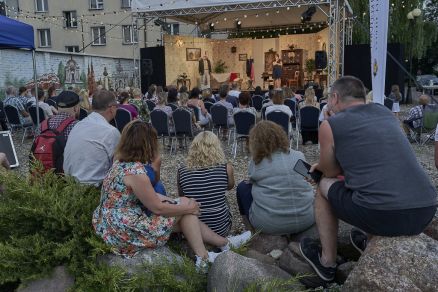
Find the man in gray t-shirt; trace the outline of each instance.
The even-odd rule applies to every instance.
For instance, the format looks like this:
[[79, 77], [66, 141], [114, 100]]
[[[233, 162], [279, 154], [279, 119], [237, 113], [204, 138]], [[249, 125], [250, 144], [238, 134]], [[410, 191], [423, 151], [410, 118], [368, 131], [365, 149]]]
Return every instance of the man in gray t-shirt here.
[[418, 162], [409, 142], [399, 126], [399, 122], [390, 111], [380, 104], [365, 104], [365, 91], [362, 82], [354, 77], [346, 76], [339, 79], [334, 83], [328, 99], [328, 108], [337, 114], [323, 122], [319, 130], [320, 154], [319, 162], [312, 167], [311, 171], [317, 169], [324, 175], [318, 186], [314, 204], [316, 222], [321, 241], [322, 250], [319, 249], [318, 243], [308, 238], [303, 239], [300, 244], [301, 253], [324, 281], [333, 281], [336, 268], [338, 218], [358, 228], [352, 230], [350, 237], [353, 245], [361, 252], [365, 249], [368, 235], [391, 236], [414, 235], [421, 233], [433, 218], [437, 208], [437, 193], [425, 171]]

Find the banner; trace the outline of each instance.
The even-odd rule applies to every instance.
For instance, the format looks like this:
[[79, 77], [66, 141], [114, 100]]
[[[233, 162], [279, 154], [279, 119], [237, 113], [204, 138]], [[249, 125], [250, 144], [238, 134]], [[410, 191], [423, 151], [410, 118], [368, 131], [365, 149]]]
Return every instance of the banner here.
[[389, 0], [370, 0], [370, 25], [371, 65], [373, 100], [374, 103], [379, 103], [383, 104], [384, 100], [386, 69], [387, 45], [388, 24], [389, 14]]

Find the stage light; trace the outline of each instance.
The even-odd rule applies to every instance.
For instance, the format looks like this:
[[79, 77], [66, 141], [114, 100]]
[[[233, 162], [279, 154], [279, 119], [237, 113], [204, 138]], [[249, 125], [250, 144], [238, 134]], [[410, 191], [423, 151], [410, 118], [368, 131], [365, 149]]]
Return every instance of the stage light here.
[[243, 23], [239, 20], [237, 21], [236, 22], [236, 29], [239, 30], [241, 29], [241, 24]]
[[310, 22], [312, 18], [312, 17], [316, 12], [316, 6], [310, 6], [308, 9], [301, 14], [301, 21], [304, 22]]
[[214, 23], [210, 23], [209, 26], [210, 31], [214, 31], [214, 30], [215, 26], [214, 28], [215, 24]]

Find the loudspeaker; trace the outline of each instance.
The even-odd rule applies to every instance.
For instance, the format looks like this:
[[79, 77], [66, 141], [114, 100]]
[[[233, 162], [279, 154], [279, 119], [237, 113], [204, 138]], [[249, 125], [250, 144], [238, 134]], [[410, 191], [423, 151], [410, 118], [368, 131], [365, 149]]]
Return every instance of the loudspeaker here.
[[325, 69], [327, 66], [327, 55], [326, 51], [315, 51], [315, 68], [319, 70]]
[[236, 53], [237, 52], [237, 48], [234, 46], [232, 47], [231, 48], [231, 53]]
[[159, 46], [157, 47], [149, 47], [140, 49], [140, 55], [141, 63], [140, 61], [141, 69], [141, 89], [144, 94], [151, 84], [159, 85], [164, 87], [166, 84], [165, 63], [165, 59], [164, 46]]
[[[369, 44], [365, 44], [361, 45], [351, 45], [345, 46], [344, 55], [344, 75], [351, 75], [360, 79], [368, 89], [372, 89], [371, 72], [371, 53]], [[405, 75], [399, 65], [388, 56], [387, 55], [385, 86], [385, 95], [388, 96], [391, 90], [391, 86], [395, 84], [399, 85], [400, 91], [403, 97], [405, 89], [404, 84]], [[388, 50], [400, 64], [403, 64], [403, 46], [400, 44], [388, 44]]]

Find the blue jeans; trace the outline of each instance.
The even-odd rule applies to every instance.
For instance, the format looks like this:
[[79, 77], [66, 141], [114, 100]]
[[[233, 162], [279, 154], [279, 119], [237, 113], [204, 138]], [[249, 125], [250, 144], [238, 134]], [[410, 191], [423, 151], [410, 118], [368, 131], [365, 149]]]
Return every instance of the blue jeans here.
[[245, 181], [243, 181], [238, 184], [236, 192], [237, 201], [239, 209], [241, 215], [249, 216], [249, 211], [253, 201], [252, 192], [251, 194], [252, 188], [252, 184]]

